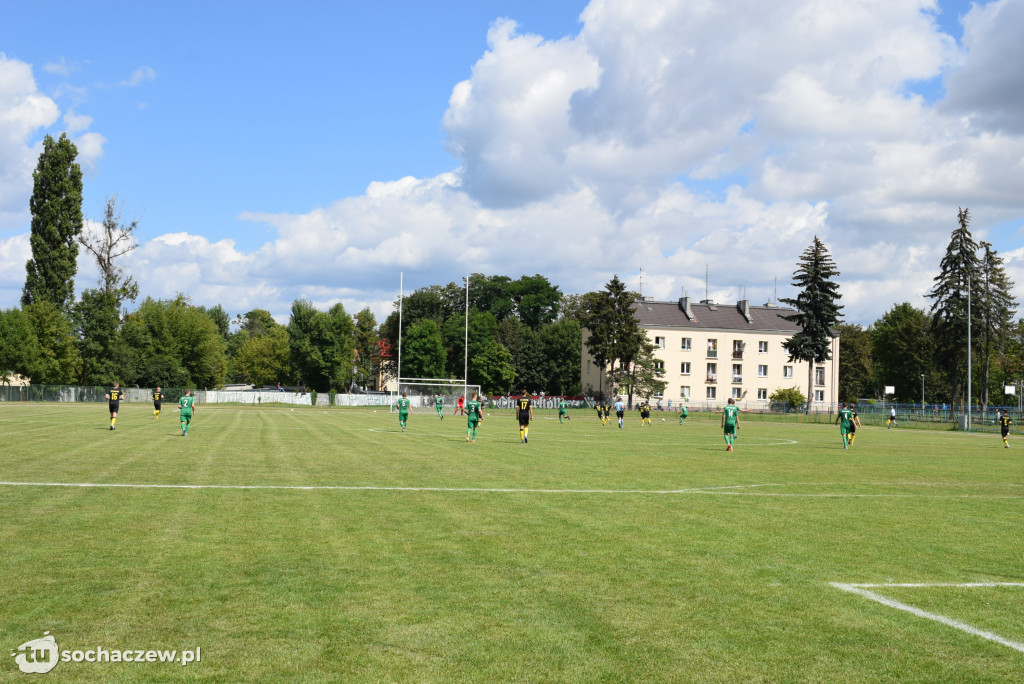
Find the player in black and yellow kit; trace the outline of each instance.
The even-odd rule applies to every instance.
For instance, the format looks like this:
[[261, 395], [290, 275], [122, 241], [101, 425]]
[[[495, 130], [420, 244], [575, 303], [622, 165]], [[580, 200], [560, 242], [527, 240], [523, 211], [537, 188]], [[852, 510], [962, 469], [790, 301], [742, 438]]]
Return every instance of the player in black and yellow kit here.
[[641, 403], [639, 407], [641, 420], [641, 428], [646, 424], [651, 426], [651, 420], [650, 415], [651, 407], [648, 401], [644, 399]]
[[607, 424], [610, 420], [611, 405], [606, 398], [603, 404], [603, 424]]
[[597, 415], [598, 420], [604, 423], [603, 418], [603, 406], [601, 401], [597, 400], [594, 407]]
[[158, 419], [161, 408], [162, 400], [164, 396], [162, 392], [162, 388], [158, 385], [153, 393], [154, 418]]
[[1012, 419], [1009, 417], [1007, 409], [1003, 409], [1002, 414], [999, 418], [999, 423], [1003, 442], [1005, 448], [1009, 448], [1008, 441], [1008, 436], [1010, 428], [1012, 424]]
[[528, 394], [524, 392], [522, 396], [516, 400], [517, 416], [518, 418], [521, 443], [528, 443], [528, 430], [530, 421], [533, 419], [532, 402]]
[[119, 383], [115, 382], [113, 386], [105, 396], [108, 401], [108, 405], [110, 413], [110, 430], [115, 430], [115, 426], [118, 410], [119, 412], [119, 404], [123, 397], [123, 392], [119, 387]]

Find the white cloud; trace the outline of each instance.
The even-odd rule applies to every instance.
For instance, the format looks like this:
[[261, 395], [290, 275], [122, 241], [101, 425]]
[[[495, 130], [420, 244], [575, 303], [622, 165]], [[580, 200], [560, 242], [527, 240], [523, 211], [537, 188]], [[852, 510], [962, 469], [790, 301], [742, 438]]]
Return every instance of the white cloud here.
[[155, 70], [147, 66], [142, 66], [135, 70], [127, 80], [121, 81], [119, 85], [126, 87], [135, 87], [149, 81], [155, 80], [157, 74], [156, 74]]
[[90, 172], [95, 171], [96, 165], [98, 161], [103, 155], [103, 147], [107, 140], [103, 135], [95, 132], [89, 132], [81, 135], [73, 140], [78, 151], [78, 155], [76, 160], [84, 170]]
[[63, 118], [67, 132], [74, 134], [89, 128], [93, 120], [92, 117], [78, 114], [71, 110], [64, 113]]

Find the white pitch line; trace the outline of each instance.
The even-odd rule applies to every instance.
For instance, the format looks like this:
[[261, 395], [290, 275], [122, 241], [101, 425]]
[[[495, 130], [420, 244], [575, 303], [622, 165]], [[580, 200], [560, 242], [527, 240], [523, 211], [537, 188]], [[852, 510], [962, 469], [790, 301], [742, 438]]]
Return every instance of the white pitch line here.
[[845, 586], [860, 588], [884, 588], [888, 587], [901, 588], [981, 588], [1004, 587], [1024, 587], [1024, 583], [1012, 582], [970, 582], [966, 583], [854, 583], [850, 583]]
[[684, 489], [555, 489], [500, 487], [397, 486], [328, 484], [152, 484], [105, 482], [0, 482], [1, 486], [101, 487], [136, 489], [290, 489], [356, 491], [465, 491], [469, 493], [538, 494], [625, 494], [636, 495], [711, 494], [715, 491], [742, 487], [771, 486], [766, 484], [734, 484], [716, 487], [703, 487]]
[[[1007, 639], [994, 633], [981, 630], [963, 622], [941, 615], [929, 612], [916, 607], [881, 595], [863, 588], [865, 586], [914, 586], [912, 585], [859, 585], [830, 582], [831, 586], [841, 590], [856, 594], [889, 607], [908, 612], [916, 616], [935, 621], [965, 632], [1000, 644], [1024, 653], [1024, 644]], [[974, 583], [957, 585], [920, 585], [925, 586], [1023, 586], [1019, 584], [987, 583]]]

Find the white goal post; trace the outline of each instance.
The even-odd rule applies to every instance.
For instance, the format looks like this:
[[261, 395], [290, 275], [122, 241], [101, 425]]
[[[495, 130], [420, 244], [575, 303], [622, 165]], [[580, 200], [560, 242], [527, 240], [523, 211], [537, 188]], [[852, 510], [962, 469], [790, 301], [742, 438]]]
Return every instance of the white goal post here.
[[466, 384], [463, 379], [441, 379], [399, 378], [398, 385], [398, 392], [391, 392], [390, 411], [394, 413], [396, 400], [405, 392], [410, 400], [412, 408], [434, 408], [436, 396], [442, 396], [446, 410], [453, 410], [457, 405], [459, 396], [465, 396], [467, 401], [471, 397], [473, 392], [482, 393], [479, 385]]

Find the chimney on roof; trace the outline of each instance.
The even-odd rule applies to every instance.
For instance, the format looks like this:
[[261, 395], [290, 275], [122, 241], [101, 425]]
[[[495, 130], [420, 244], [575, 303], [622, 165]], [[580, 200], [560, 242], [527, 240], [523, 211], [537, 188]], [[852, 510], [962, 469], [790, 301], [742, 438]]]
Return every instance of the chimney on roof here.
[[690, 305], [690, 297], [681, 297], [679, 300], [679, 307], [684, 313], [691, 322], [696, 320]]
[[739, 300], [737, 303], [737, 308], [744, 317], [748, 324], [752, 324], [753, 320], [750, 314], [750, 307], [749, 300]]

